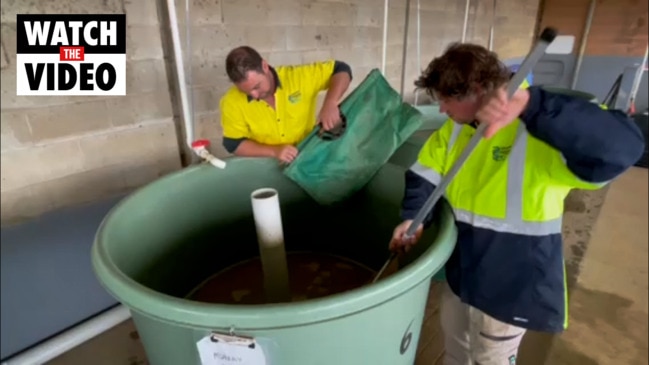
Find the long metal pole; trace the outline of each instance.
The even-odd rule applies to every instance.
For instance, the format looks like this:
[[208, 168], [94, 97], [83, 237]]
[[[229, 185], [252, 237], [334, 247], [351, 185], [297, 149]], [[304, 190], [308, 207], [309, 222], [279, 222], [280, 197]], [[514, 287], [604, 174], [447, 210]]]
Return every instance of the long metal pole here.
[[577, 84], [579, 74], [583, 60], [584, 55], [588, 40], [589, 35], [596, 6], [597, 0], [591, 0], [586, 21], [585, 25], [584, 30], [580, 44], [580, 48], [575, 67], [572, 77], [571, 89], [575, 89]]
[[410, 11], [410, 0], [406, 0], [405, 20], [404, 29], [404, 41], [402, 53], [402, 61], [401, 80], [400, 93], [402, 100], [404, 96], [405, 84], [406, 60], [407, 56], [408, 36], [409, 25]]

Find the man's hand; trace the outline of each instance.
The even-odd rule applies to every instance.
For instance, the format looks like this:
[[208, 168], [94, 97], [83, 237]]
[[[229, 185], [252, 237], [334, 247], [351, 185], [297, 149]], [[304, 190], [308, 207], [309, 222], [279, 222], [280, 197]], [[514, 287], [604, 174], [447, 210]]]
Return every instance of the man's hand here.
[[318, 118], [318, 122], [326, 132], [334, 128], [339, 124], [341, 120], [340, 115], [340, 111], [336, 103], [329, 103], [325, 102], [322, 107], [319, 114]]
[[404, 253], [409, 251], [411, 247], [417, 243], [421, 236], [423, 232], [423, 226], [424, 225], [420, 224], [415, 233], [414, 237], [405, 237], [405, 234], [412, 222], [412, 220], [405, 220], [394, 229], [392, 238], [389, 245], [389, 249], [394, 252], [399, 252]]
[[484, 135], [485, 138], [491, 138], [497, 131], [511, 123], [522, 114], [526, 107], [529, 100], [529, 94], [528, 90], [520, 89], [514, 94], [512, 98], [508, 100], [506, 86], [495, 91], [490, 95], [484, 97], [483, 104], [476, 114], [476, 118], [480, 123], [484, 123], [488, 125]]
[[291, 145], [281, 145], [273, 147], [275, 152], [273, 156], [281, 162], [287, 164], [292, 162], [296, 158], [298, 154], [298, 150], [295, 146]]

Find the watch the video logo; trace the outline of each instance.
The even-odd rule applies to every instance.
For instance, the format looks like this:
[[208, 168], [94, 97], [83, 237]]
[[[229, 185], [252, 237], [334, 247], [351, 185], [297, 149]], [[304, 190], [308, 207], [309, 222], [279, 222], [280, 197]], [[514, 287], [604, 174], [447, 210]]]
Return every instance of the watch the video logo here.
[[124, 14], [97, 14], [49, 15], [45, 14], [31, 15], [18, 14], [17, 19], [17, 95], [126, 95], [126, 19]]

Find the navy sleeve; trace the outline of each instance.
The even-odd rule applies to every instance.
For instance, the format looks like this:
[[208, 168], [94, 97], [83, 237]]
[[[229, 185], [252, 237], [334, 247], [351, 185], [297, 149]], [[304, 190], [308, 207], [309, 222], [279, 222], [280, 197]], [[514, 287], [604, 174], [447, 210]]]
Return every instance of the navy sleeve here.
[[346, 63], [341, 61], [335, 60], [333, 74], [335, 74], [341, 72], [345, 72], [349, 74], [350, 78], [350, 80], [353, 79], [351, 67]]
[[238, 147], [245, 139], [246, 138], [234, 139], [226, 137], [223, 137], [222, 145], [223, 145], [226, 150], [230, 153], [234, 153], [234, 152]]
[[[401, 218], [404, 220], [411, 220], [415, 217], [428, 198], [436, 187], [432, 183], [410, 170], [405, 173], [405, 191], [401, 209]], [[432, 211], [429, 212], [424, 221], [424, 226], [425, 228], [429, 227], [432, 222]]]
[[594, 183], [608, 182], [636, 163], [644, 151], [644, 138], [636, 124], [624, 113], [618, 110], [602, 110], [599, 105], [580, 98], [545, 91], [537, 86], [529, 87], [530, 98], [526, 109], [521, 116], [529, 133], [558, 150], [563, 156], [570, 171], [582, 180]]

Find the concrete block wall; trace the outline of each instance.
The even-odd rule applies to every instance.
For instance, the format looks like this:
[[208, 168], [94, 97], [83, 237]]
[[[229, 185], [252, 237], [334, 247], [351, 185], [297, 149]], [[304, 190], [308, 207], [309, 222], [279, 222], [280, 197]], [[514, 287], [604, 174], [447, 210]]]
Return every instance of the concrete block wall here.
[[[166, 173], [181, 168], [181, 152], [184, 141], [173, 54], [171, 50], [165, 0], [83, 0], [18, 2], [2, 1], [2, 224], [34, 216], [54, 208], [76, 204], [140, 186]], [[273, 65], [302, 63], [334, 58], [346, 61], [352, 66], [355, 76], [351, 88], [359, 84], [371, 69], [381, 67], [382, 49], [383, 0], [187, 0], [176, 0], [176, 13], [185, 52], [183, 59], [193, 107], [197, 138], [211, 139], [213, 153], [223, 156], [218, 100], [230, 85], [224, 72], [224, 57], [231, 48], [244, 44], [257, 48]], [[127, 13], [127, 97], [16, 97], [15, 92], [15, 21], [17, 13]], [[413, 100], [414, 81], [430, 60], [441, 53], [448, 43], [461, 40], [465, 5], [463, 1], [437, 0], [420, 0], [421, 57], [418, 65], [416, 48], [417, 0], [411, 0], [405, 83], [405, 100]], [[495, 50], [504, 58], [522, 56], [529, 50], [535, 25], [538, 0], [499, 0], [495, 33]], [[391, 0], [389, 5], [386, 77], [396, 90], [400, 90], [406, 1]], [[472, 0], [466, 41], [487, 45], [492, 1]], [[422, 94], [419, 102], [427, 102]]]
[[[414, 81], [433, 58], [441, 54], [449, 44], [462, 39], [466, 1], [434, 1], [420, 0], [420, 49], [419, 66], [417, 60], [417, 0], [411, 0], [405, 79], [404, 97], [405, 101], [414, 102]], [[497, 0], [494, 24], [494, 35], [493, 50], [503, 59], [519, 58], [526, 55], [532, 44], [539, 2], [538, 0]], [[469, 13], [465, 41], [480, 44], [486, 47], [489, 45], [489, 31], [492, 23], [493, 1], [485, 0], [471, 0], [469, 6]], [[403, 30], [405, 23], [405, 1], [392, 1], [396, 9], [390, 11], [391, 29], [397, 34], [393, 36], [390, 51], [391, 61], [389, 69], [392, 73], [391, 84], [400, 91], [400, 80], [403, 39]], [[418, 101], [426, 103], [429, 99], [421, 92]]]
[[[1, 3], [2, 42], [1, 159], [2, 224], [22, 221], [53, 209], [87, 202], [135, 188], [181, 166], [160, 33], [156, 2], [152, 0], [85, 0], [56, 2], [40, 0], [31, 2], [5, 1]], [[16, 13], [123, 13], [127, 13], [127, 95], [108, 97], [16, 96], [16, 69], [15, 58], [16, 36]]]

